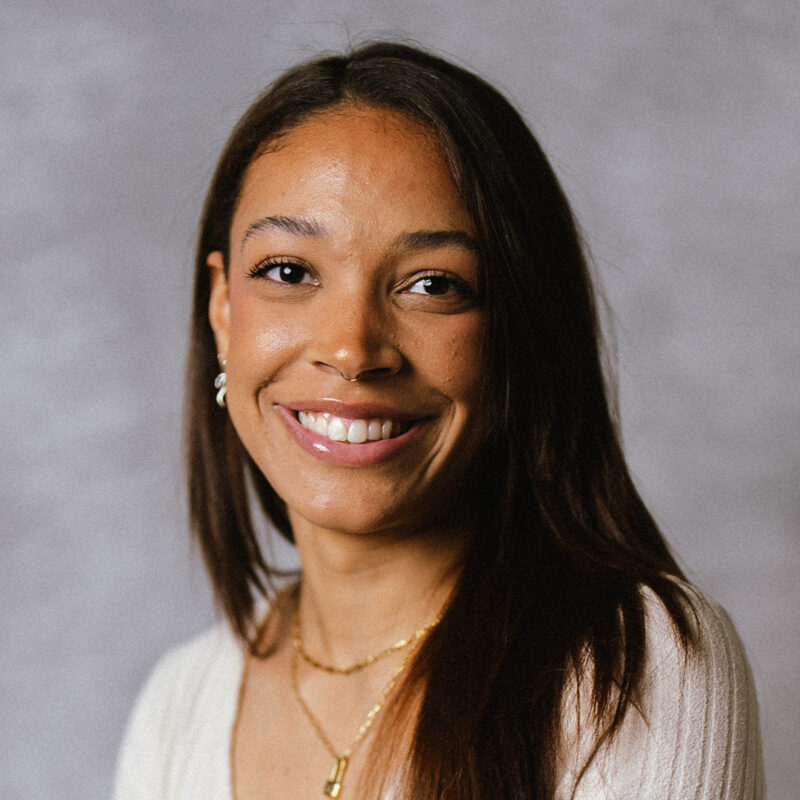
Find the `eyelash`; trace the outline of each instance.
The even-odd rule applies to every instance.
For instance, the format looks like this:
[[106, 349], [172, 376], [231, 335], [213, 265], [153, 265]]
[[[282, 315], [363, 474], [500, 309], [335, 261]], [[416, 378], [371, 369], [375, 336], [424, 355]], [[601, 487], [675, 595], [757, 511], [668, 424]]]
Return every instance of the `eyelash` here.
[[268, 258], [256, 265], [247, 272], [248, 276], [254, 278], [265, 278], [279, 284], [290, 285], [297, 285], [305, 282], [302, 280], [295, 282], [278, 280], [269, 277], [268, 273], [277, 268], [285, 268], [303, 270], [306, 275], [312, 275], [311, 270], [304, 264], [282, 258]]
[[[403, 291], [412, 294], [424, 295], [430, 297], [451, 297], [455, 294], [462, 299], [475, 299], [476, 293], [473, 288], [464, 280], [458, 276], [447, 272], [430, 271], [416, 276], [407, 284]], [[302, 263], [278, 257], [271, 257], [257, 264], [247, 272], [248, 277], [266, 279], [282, 285], [300, 285], [308, 282], [302, 279], [298, 281], [285, 281], [269, 277], [269, 273], [273, 270], [284, 268], [304, 271], [304, 278], [311, 275], [313, 283], [313, 274], [310, 268]], [[442, 293], [410, 292], [411, 288], [424, 281], [445, 281], [455, 290]]]
[[[432, 271], [418, 276], [407, 286], [406, 291], [408, 291], [414, 286], [425, 281], [442, 281], [448, 283], [454, 289], [456, 294], [463, 298], [475, 298], [475, 293], [471, 286], [465, 281], [459, 277], [450, 273]], [[434, 297], [448, 296], [453, 293], [449, 292], [444, 294], [420, 292], [411, 292], [414, 294], [421, 294]]]

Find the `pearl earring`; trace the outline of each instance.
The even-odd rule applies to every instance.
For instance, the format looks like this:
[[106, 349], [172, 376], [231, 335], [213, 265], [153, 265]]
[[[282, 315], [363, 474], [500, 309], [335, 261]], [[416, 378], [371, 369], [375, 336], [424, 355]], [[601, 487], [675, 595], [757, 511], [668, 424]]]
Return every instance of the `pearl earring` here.
[[219, 407], [224, 408], [226, 407], [227, 378], [226, 371], [227, 360], [220, 355], [218, 355], [218, 360], [220, 368], [220, 372], [215, 376], [214, 385], [217, 390], [216, 397], [216, 401]]

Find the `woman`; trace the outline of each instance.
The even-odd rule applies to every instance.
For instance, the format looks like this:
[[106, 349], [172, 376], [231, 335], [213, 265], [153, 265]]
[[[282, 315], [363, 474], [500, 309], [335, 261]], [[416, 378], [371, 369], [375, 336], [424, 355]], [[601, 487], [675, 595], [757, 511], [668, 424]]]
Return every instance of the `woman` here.
[[[573, 218], [551, 168], [517, 112], [492, 87], [458, 67], [407, 46], [383, 43], [299, 66], [285, 74], [244, 114], [221, 158], [206, 201], [199, 242], [190, 363], [188, 434], [191, 515], [227, 623], [164, 658], [137, 704], [120, 760], [117, 798], [407, 797], [412, 798], [760, 798], [763, 789], [755, 698], [741, 646], [724, 612], [688, 586], [628, 475], [604, 389], [593, 295]], [[302, 580], [277, 593], [258, 535], [261, 511], [300, 551]]]

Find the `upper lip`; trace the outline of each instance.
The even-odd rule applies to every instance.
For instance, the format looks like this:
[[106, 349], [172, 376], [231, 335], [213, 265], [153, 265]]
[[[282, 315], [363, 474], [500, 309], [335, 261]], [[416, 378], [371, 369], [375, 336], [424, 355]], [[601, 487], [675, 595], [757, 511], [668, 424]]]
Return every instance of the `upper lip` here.
[[367, 402], [349, 403], [333, 398], [322, 398], [313, 400], [297, 401], [280, 404], [293, 412], [326, 413], [345, 419], [380, 419], [402, 421], [415, 420], [432, 415], [424, 413], [409, 412], [387, 404]]

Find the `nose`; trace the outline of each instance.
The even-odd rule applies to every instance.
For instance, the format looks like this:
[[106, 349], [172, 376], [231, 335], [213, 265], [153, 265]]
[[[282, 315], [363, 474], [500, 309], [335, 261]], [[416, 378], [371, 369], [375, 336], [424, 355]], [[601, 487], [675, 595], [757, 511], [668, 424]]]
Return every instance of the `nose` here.
[[371, 380], [396, 374], [403, 366], [403, 357], [395, 340], [395, 326], [390, 311], [381, 308], [379, 303], [359, 295], [351, 297], [332, 296], [315, 308], [308, 311], [313, 317], [310, 348], [310, 359], [314, 366], [322, 371], [338, 375], [350, 382]]

